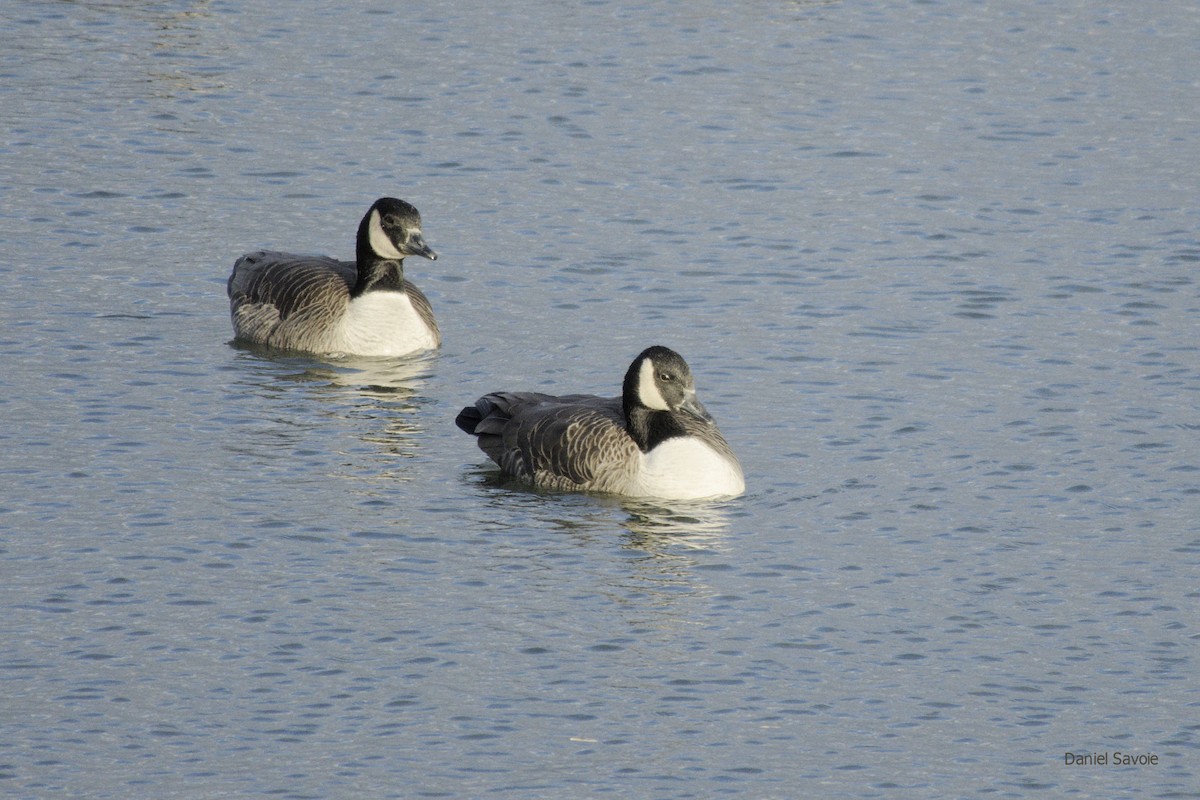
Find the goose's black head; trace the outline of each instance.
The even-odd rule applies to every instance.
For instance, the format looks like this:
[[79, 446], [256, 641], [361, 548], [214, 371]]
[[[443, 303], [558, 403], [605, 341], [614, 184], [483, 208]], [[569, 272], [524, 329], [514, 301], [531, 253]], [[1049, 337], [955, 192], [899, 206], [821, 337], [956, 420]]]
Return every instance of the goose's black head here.
[[640, 448], [647, 451], [666, 438], [688, 433], [676, 415], [687, 415], [708, 423], [713, 420], [696, 396], [694, 379], [688, 365], [677, 352], [662, 346], [654, 346], [645, 350], [634, 360], [626, 374], [623, 386], [623, 405], [628, 429]]
[[418, 256], [436, 261], [438, 255], [426, 243], [422, 235], [420, 214], [414, 206], [397, 198], [385, 197], [377, 200], [363, 218], [358, 229], [356, 254], [359, 277], [356, 294], [367, 289], [399, 289], [403, 282], [402, 263], [406, 256]]

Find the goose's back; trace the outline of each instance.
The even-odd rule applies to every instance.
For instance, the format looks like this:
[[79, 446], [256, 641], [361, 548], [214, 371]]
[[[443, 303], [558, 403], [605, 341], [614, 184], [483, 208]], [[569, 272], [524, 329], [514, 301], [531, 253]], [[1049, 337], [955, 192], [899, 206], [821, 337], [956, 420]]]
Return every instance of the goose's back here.
[[641, 453], [625, 429], [620, 398], [602, 398], [590, 395], [553, 396], [526, 392], [500, 392], [484, 396], [460, 415], [459, 426], [479, 436], [479, 447], [508, 474], [526, 479], [538, 487], [557, 490], [578, 490], [622, 493], [636, 479]]
[[321, 349], [314, 345], [331, 332], [345, 310], [356, 275], [354, 264], [327, 257], [298, 255], [269, 251], [258, 251], [244, 256], [237, 260], [227, 285], [233, 323], [238, 338], [284, 348]]

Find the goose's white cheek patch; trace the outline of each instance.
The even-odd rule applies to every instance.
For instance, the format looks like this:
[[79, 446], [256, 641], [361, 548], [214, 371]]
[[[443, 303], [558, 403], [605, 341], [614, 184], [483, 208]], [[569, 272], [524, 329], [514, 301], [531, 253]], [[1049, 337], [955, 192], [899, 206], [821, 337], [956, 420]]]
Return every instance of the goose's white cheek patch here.
[[369, 222], [369, 242], [373, 251], [383, 258], [390, 259], [400, 259], [404, 256], [395, 246], [382, 227], [380, 215], [378, 210], [372, 210]]
[[668, 411], [669, 407], [655, 381], [654, 366], [650, 359], [646, 359], [642, 363], [639, 371], [638, 388], [639, 399], [644, 406], [653, 410], [662, 411]]

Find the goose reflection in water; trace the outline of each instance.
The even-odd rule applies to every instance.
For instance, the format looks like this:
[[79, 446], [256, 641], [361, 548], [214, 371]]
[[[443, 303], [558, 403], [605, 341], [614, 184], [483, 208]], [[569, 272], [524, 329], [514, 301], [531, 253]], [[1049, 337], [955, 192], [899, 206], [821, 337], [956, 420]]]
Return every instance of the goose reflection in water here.
[[708, 550], [725, 550], [730, 520], [730, 502], [674, 501], [625, 501], [620, 504], [628, 515], [622, 524], [629, 533], [631, 545], [654, 552], [677, 547]]
[[484, 490], [482, 500], [487, 507], [496, 509], [495, 518], [512, 517], [514, 507], [521, 507], [531, 516], [575, 536], [623, 536], [626, 545], [657, 555], [665, 555], [678, 550], [723, 550], [727, 548], [731, 513], [738, 500], [698, 501], [672, 501], [625, 498], [612, 495], [566, 492], [532, 488], [526, 482], [484, 466], [478, 466], [465, 472], [463, 478]]
[[[423, 427], [416, 421], [419, 409], [430, 401], [422, 392], [436, 356], [431, 354], [389, 359], [355, 358], [320, 360], [304, 356], [287, 355], [254, 346], [240, 347], [242, 360], [250, 368], [238, 382], [242, 396], [270, 398], [273, 411], [267, 418], [257, 417], [257, 429], [250, 431], [233, 449], [242, 454], [275, 460], [283, 447], [315, 455], [323, 449], [318, 442], [324, 432], [341, 437], [322, 451], [322, 457], [337, 457], [336, 473], [350, 473], [371, 483], [409, 479], [407, 462], [418, 455], [423, 444]], [[331, 417], [345, 421], [359, 442], [348, 443], [337, 431], [346, 428], [327, 424]]]

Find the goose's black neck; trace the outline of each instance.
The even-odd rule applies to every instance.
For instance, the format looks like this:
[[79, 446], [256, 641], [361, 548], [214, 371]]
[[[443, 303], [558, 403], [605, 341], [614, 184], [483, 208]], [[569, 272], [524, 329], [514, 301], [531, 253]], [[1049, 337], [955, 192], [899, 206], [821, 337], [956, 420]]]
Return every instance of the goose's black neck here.
[[357, 261], [357, 277], [355, 285], [351, 290], [351, 296], [356, 297], [369, 291], [404, 291], [404, 283], [403, 264], [402, 260], [392, 260], [380, 259], [376, 256], [365, 258], [360, 257]]
[[389, 291], [404, 291], [403, 259], [382, 259], [370, 244], [369, 215], [359, 226], [356, 247], [356, 267], [357, 277], [354, 285], [351, 289], [351, 297], [357, 297], [366, 292], [380, 290]]
[[687, 435], [687, 431], [677, 418], [674, 412], [652, 410], [626, 397], [623, 402], [627, 430], [642, 452], [648, 452], [669, 438]]

